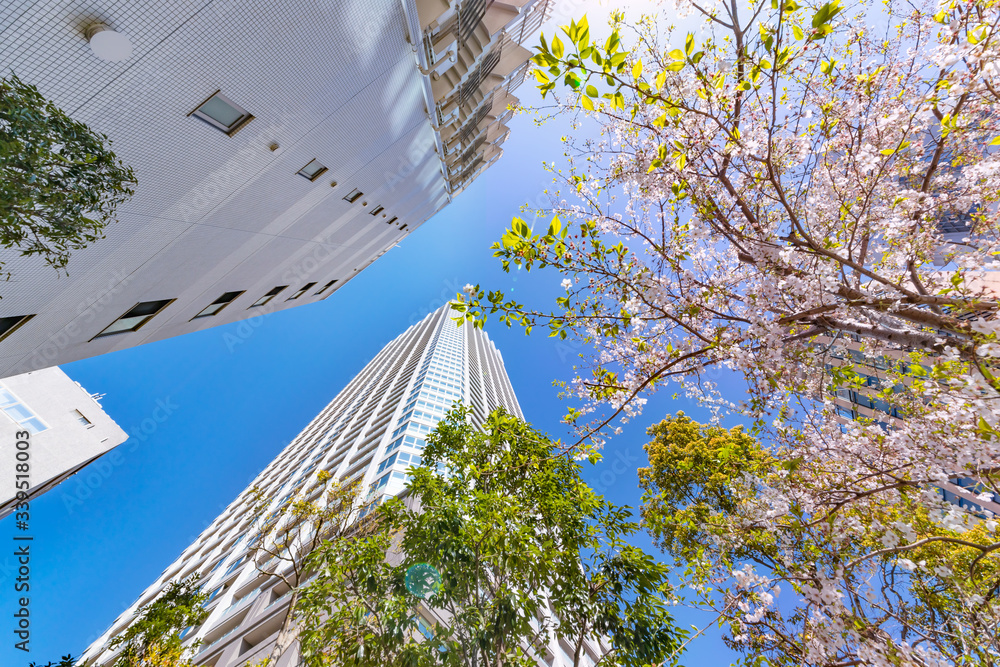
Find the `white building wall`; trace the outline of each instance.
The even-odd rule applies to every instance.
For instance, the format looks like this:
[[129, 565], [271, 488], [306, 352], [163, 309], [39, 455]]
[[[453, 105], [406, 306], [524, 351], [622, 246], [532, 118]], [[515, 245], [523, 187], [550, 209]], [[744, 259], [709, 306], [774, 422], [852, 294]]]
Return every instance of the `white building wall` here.
[[[244, 0], [78, 3], [71, 0], [27, 0], [0, 5], [0, 62], [72, 116], [111, 138], [114, 152], [136, 172], [136, 195], [119, 209], [119, 220], [107, 228], [107, 238], [73, 254], [65, 275], [5, 248], [0, 254], [14, 278], [0, 285], [0, 318], [33, 317], [0, 341], [0, 378], [324, 299], [445, 205], [500, 154], [502, 117], [508, 117], [509, 90], [523, 78], [527, 51], [517, 44], [546, 12], [548, 0], [437, 3], [423, 33], [415, 0]], [[231, 136], [189, 114], [217, 90], [255, 117]], [[119, 64], [98, 59], [87, 44], [85, 28], [98, 21], [131, 38], [134, 54]], [[458, 12], [467, 5], [487, 8], [476, 24], [476, 48], [469, 42], [456, 60], [443, 51]], [[94, 338], [137, 303], [173, 299], [169, 305], [137, 330]], [[217, 315], [192, 319], [227, 292], [244, 292]], [[329, 169], [313, 182], [296, 173], [314, 158]], [[506, 60], [487, 75], [477, 64], [502, 47]], [[460, 109], [451, 101], [475, 73], [474, 93]], [[265, 306], [249, 306], [278, 285], [287, 287]], [[364, 194], [353, 203], [344, 199], [355, 188]], [[297, 299], [288, 298], [309, 283], [316, 283]], [[450, 116], [438, 111], [447, 102]]]
[[[128, 436], [103, 410], [95, 398], [58, 368], [49, 368], [6, 378], [0, 381], [0, 519], [10, 514], [16, 503], [16, 482], [28, 482], [30, 498], [48, 490], [93, 460], [123, 443]], [[28, 451], [27, 461], [18, 460], [18, 440], [29, 444], [20, 451]], [[18, 463], [28, 463], [27, 478], [17, 477], [24, 469], [17, 469]]]

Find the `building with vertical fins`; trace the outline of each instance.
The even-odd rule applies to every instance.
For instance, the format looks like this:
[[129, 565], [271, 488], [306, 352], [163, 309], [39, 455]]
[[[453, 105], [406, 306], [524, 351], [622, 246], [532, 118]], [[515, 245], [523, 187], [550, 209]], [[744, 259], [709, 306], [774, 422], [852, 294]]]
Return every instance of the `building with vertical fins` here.
[[[390, 342], [334, 399], [160, 577], [142, 594], [82, 656], [81, 664], [104, 667], [112, 663], [116, 654], [107, 648], [110, 640], [125, 630], [139, 608], [153, 600], [169, 584], [200, 573], [210, 615], [200, 627], [185, 630], [184, 642], [203, 641], [193, 662], [200, 667], [232, 667], [252, 664], [267, 656], [287, 611], [287, 589], [273, 576], [261, 575], [251, 559], [253, 542], [260, 529], [251, 513], [252, 488], [259, 488], [279, 506], [294, 494], [318, 498], [323, 488], [316, 484], [316, 470], [327, 470], [343, 482], [361, 480], [366, 505], [403, 491], [408, 466], [419, 464], [425, 438], [456, 400], [472, 407], [474, 423], [483, 424], [487, 415], [499, 406], [523, 418], [500, 353], [484, 332], [468, 324], [457, 328], [446, 305]], [[288, 651], [275, 667], [290, 667], [298, 664], [297, 651]], [[558, 643], [549, 649], [553, 660], [573, 662]]]
[[0, 249], [5, 267], [12, 275], [0, 288], [0, 376], [2, 378], [325, 299], [440, 210], [501, 156], [515, 91], [529, 67], [526, 42], [548, 16], [552, 0], [220, 0], [158, 4], [105, 1], [27, 0], [0, 5], [0, 58], [5, 71], [34, 86], [67, 114], [109, 138], [113, 152], [136, 173], [135, 195], [120, 208], [104, 239], [73, 253], [64, 275], [12, 249]]

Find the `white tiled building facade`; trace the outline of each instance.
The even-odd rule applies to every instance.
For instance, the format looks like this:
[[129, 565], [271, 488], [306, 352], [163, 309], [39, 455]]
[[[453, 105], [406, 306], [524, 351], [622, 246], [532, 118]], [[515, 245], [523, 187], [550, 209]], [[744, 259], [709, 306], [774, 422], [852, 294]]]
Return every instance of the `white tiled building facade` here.
[[[104, 239], [73, 255], [64, 277], [35, 259], [0, 250], [13, 279], [0, 283], [0, 378], [324, 299], [440, 209], [500, 156], [515, 87], [524, 79], [529, 52], [521, 45], [546, 17], [550, 0], [167, 0], [150, 4], [109, 0], [26, 0], [0, 4], [0, 62], [70, 115], [111, 139], [115, 153], [134, 170], [139, 185]], [[96, 23], [130, 38], [133, 54], [121, 63], [100, 60], [86, 39]]]
[[[490, 411], [501, 406], [512, 414], [523, 417], [499, 353], [485, 333], [467, 324], [457, 328], [446, 305], [409, 329], [386, 346], [225, 511], [83, 655], [83, 664], [105, 666], [113, 660], [114, 654], [106, 649], [108, 641], [125, 630], [138, 608], [152, 601], [170, 582], [182, 580], [196, 573], [201, 575], [202, 589], [210, 593], [210, 615], [203, 625], [188, 632], [185, 641], [204, 641], [193, 662], [200, 666], [223, 667], [251, 664], [267, 656], [286, 612], [286, 591], [275, 577], [261, 576], [250, 558], [251, 543], [259, 529], [251, 513], [253, 487], [261, 489], [279, 505], [296, 493], [319, 496], [321, 489], [316, 484], [316, 470], [327, 470], [343, 481], [360, 479], [368, 502], [403, 490], [406, 468], [419, 462], [425, 438], [456, 400], [472, 406], [474, 423], [482, 424]], [[278, 667], [298, 664], [295, 650], [284, 655]]]
[[[58, 368], [48, 368], [0, 380], [0, 456], [4, 457], [0, 469], [0, 519], [10, 514], [17, 503], [16, 491], [23, 482], [31, 498], [50, 489], [94, 460], [126, 441], [127, 435], [104, 411], [96, 398]], [[18, 464], [28, 466], [19, 470]]]

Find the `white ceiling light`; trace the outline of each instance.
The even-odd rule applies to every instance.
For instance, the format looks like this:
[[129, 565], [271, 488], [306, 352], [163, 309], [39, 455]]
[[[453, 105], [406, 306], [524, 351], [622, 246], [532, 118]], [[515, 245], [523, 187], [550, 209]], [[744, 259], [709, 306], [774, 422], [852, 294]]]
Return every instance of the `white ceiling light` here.
[[86, 35], [91, 48], [96, 56], [103, 60], [110, 62], [120, 62], [126, 60], [132, 55], [133, 47], [128, 37], [111, 29], [106, 24], [96, 23], [87, 28]]

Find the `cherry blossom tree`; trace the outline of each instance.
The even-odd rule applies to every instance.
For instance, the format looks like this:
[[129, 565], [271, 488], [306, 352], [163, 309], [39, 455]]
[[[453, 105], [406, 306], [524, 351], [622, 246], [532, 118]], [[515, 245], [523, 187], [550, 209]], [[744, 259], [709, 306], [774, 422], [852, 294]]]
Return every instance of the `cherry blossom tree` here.
[[[824, 385], [825, 350], [816, 349], [817, 335], [848, 334], [860, 339], [867, 357], [903, 351], [911, 363], [899, 370], [909, 384], [913, 364], [923, 364], [953, 381], [929, 389], [964, 406], [970, 396], [993, 397], [1000, 385], [988, 360], [1000, 353], [992, 320], [998, 305], [987, 269], [998, 268], [997, 209], [1000, 158], [991, 146], [998, 144], [997, 3], [974, 3], [906, 11], [888, 3], [873, 17], [865, 4], [847, 8], [835, 2], [816, 7], [752, 3], [746, 17], [726, 2], [712, 9], [689, 5], [706, 17], [703, 31], [684, 35], [682, 49], [661, 46], [676, 36], [653, 17], [627, 27], [615, 16], [615, 31], [603, 46], [590, 43], [586, 19], [567, 27], [568, 47], [557, 37], [539, 47], [535, 74], [544, 93], [564, 82], [563, 112], [583, 114], [600, 123], [601, 139], [568, 143], [567, 168], [552, 171], [570, 198], [557, 199], [549, 231], [537, 234], [517, 217], [495, 247], [504, 267], [553, 267], [566, 274], [571, 286], [553, 314], [535, 311], [474, 286], [457, 307], [480, 324], [492, 312], [508, 323], [547, 324], [554, 335], [576, 335], [595, 344], [594, 375], [575, 382], [579, 396], [623, 410], [637, 406], [643, 393], [672, 378], [689, 381], [713, 365], [743, 372], [754, 389], [756, 409], [775, 404], [774, 398], [819, 391]], [[941, 223], [959, 220], [972, 226], [963, 243], [946, 238]], [[992, 410], [979, 410], [986, 423], [979, 430], [995, 436]], [[625, 50], [620, 35], [630, 26], [635, 47]], [[885, 24], [881, 31], [868, 26], [873, 18]]]
[[[946, 664], [995, 665], [1000, 655], [1000, 615], [995, 595], [1000, 585], [1000, 545], [995, 538], [996, 522], [976, 520], [917, 481], [851, 456], [820, 456], [795, 442], [783, 441], [766, 448], [744, 430], [701, 425], [680, 414], [650, 428], [651, 442], [646, 446], [650, 465], [638, 471], [644, 494], [643, 520], [655, 540], [683, 571], [685, 601], [715, 613], [728, 646], [743, 654], [745, 664], [848, 666], [853, 665], [923, 665]], [[879, 481], [865, 484], [866, 475]]]
[[[990, 514], [942, 505], [933, 487], [959, 476], [976, 477], [982, 503], [999, 494], [1000, 457], [997, 299], [1000, 114], [1000, 3], [993, 1], [922, 3], [721, 2], [712, 6], [681, 0], [679, 7], [628, 25], [616, 14], [608, 40], [592, 43], [586, 18], [542, 42], [534, 59], [539, 88], [576, 122], [599, 128], [597, 139], [567, 139], [565, 164], [551, 169], [558, 186], [547, 230], [534, 230], [517, 217], [494, 249], [504, 268], [551, 269], [560, 272], [566, 292], [551, 312], [532, 309], [474, 285], [455, 303], [462, 318], [482, 324], [488, 317], [589, 344], [588, 364], [566, 387], [583, 402], [566, 416], [579, 430], [578, 452], [595, 452], [620, 418], [635, 418], [649, 393], [674, 382], [718, 411], [743, 416], [776, 459], [774, 474], [744, 481], [746, 498], [725, 539], [750, 539], [740, 526], [793, 535], [798, 525], [828, 532], [795, 558], [815, 555], [779, 575], [799, 581], [795, 609], [816, 615], [794, 640], [805, 652], [775, 651], [797, 665], [936, 664], [959, 660], [967, 646], [986, 646], [969, 664], [996, 664], [997, 645], [975, 642], [998, 632], [998, 587], [979, 578], [935, 617], [950, 635], [908, 634], [885, 620], [854, 628], [849, 621], [864, 604], [891, 616], [886, 600], [909, 594], [891, 572], [871, 600], [851, 597], [847, 564], [896, 564], [932, 579], [932, 559], [907, 557], [941, 526], [957, 534], [976, 529], [975, 547], [934, 539], [936, 549], [963, 548], [986, 559], [1000, 547]], [[724, 599], [737, 599], [750, 586], [764, 591], [777, 574], [776, 563], [736, 559], [738, 575], [713, 569], [712, 588]], [[885, 411], [871, 410], [838, 420], [831, 393], [852, 390]], [[721, 394], [714, 382], [720, 371], [741, 375], [748, 388], [745, 400]], [[686, 13], [701, 20], [699, 29], [682, 34], [667, 25], [673, 16]], [[761, 613], [723, 606], [727, 619], [780, 612], [772, 599]], [[838, 555], [848, 542], [856, 552], [844, 562]]]

